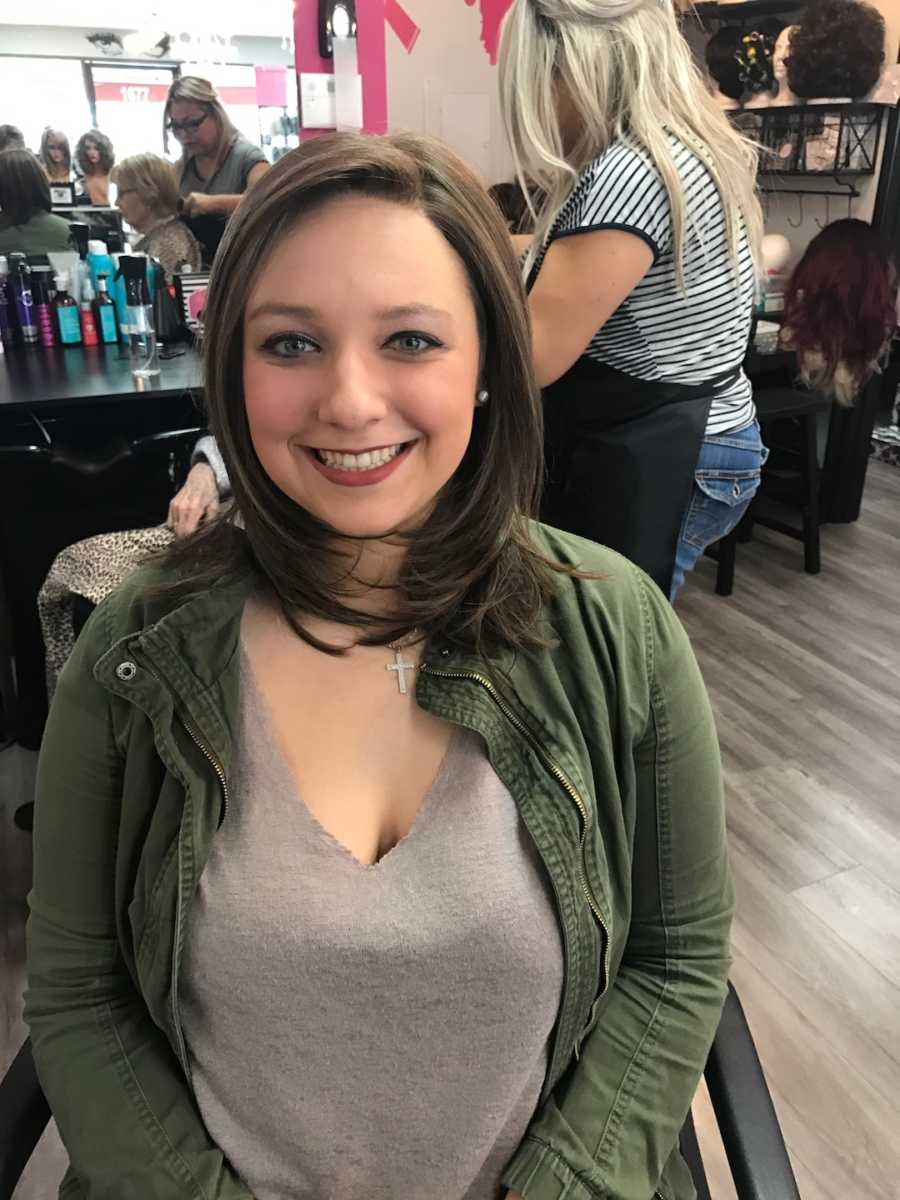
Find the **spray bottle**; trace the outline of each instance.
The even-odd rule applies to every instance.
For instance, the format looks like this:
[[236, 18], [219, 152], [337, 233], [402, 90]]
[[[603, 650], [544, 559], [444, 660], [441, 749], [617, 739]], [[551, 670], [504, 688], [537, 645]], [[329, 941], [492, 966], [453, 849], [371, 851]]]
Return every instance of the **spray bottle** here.
[[127, 302], [126, 311], [127, 333], [132, 365], [132, 374], [137, 378], [146, 378], [158, 375], [160, 371], [156, 335], [153, 324], [153, 313], [147, 281], [147, 259], [145, 255], [123, 255], [119, 259], [119, 268], [125, 284]]

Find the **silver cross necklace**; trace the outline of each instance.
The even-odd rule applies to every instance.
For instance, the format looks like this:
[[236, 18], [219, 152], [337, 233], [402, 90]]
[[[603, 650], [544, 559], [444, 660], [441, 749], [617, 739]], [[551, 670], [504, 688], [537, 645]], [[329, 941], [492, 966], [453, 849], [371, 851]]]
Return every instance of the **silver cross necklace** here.
[[415, 673], [418, 669], [418, 665], [404, 660], [403, 651], [405, 647], [412, 644], [416, 640], [415, 635], [412, 640], [408, 639], [395, 642], [389, 645], [395, 656], [394, 662], [386, 665], [385, 669], [390, 672], [395, 672], [400, 694], [405, 695], [409, 693], [406, 678], [407, 672]]

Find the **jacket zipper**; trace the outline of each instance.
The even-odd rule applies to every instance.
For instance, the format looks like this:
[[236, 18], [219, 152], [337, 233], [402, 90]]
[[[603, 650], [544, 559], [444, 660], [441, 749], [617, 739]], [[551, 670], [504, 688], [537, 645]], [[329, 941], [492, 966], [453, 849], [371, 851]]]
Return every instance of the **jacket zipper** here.
[[[552, 775], [574, 803], [579, 811], [582, 824], [579, 867], [580, 883], [585, 896], [603, 934], [602, 977], [600, 990], [591, 1012], [591, 1020], [585, 1030], [590, 1028], [597, 1001], [607, 990], [609, 967], [608, 962], [610, 939], [607, 925], [588, 883], [585, 861], [585, 851], [589, 822], [587, 806], [572, 782], [524, 723], [509, 706], [488, 678], [476, 672], [450, 671], [435, 668], [424, 663], [420, 670], [435, 677], [473, 681], [483, 687], [504, 716], [535, 750]], [[577, 1059], [585, 1033], [583, 1032], [576, 1043], [575, 1052]]]

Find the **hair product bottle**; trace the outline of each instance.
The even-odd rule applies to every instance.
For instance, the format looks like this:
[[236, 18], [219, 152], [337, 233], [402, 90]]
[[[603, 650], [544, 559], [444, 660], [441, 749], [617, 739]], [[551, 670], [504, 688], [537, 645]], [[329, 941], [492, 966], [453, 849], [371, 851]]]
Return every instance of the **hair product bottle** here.
[[101, 339], [104, 344], [112, 344], [118, 341], [119, 334], [115, 306], [108, 292], [108, 277], [102, 273], [97, 276], [97, 295], [94, 301], [94, 315], [96, 327]]
[[159, 358], [153, 319], [153, 313], [147, 281], [147, 259], [145, 255], [121, 255], [119, 262], [119, 268], [124, 279], [127, 299], [126, 316], [129, 346], [132, 365], [132, 374], [137, 378], [148, 378], [160, 374]]
[[78, 305], [74, 299], [69, 293], [69, 272], [62, 272], [56, 277], [57, 291], [55, 303], [60, 342], [64, 346], [81, 344], [81, 330]]
[[0, 344], [5, 349], [10, 348], [12, 341], [12, 330], [8, 294], [8, 286], [9, 277], [7, 260], [5, 256], [0, 255]]
[[93, 311], [94, 292], [88, 277], [83, 284], [82, 298], [80, 308], [80, 318], [82, 342], [85, 347], [97, 346], [99, 342], [98, 330]]
[[34, 306], [39, 333], [40, 343], [44, 348], [51, 348], [57, 346], [57, 340], [50, 294], [51, 290], [50, 267], [40, 268], [36, 267], [32, 271], [32, 291], [34, 302]]
[[98, 290], [98, 279], [101, 273], [110, 278], [114, 271], [113, 261], [108, 252], [106, 243], [98, 239], [91, 239], [88, 243], [88, 252], [86, 260], [89, 272], [91, 284], [95, 294]]
[[22, 341], [26, 346], [37, 344], [39, 339], [38, 329], [35, 318], [31, 282], [31, 272], [25, 254], [14, 252], [9, 257], [12, 296]]

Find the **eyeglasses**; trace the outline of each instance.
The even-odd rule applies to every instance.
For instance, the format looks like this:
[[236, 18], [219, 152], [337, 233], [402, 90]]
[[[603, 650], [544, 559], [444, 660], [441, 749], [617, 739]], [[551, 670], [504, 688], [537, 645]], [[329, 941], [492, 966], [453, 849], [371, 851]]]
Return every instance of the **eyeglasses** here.
[[199, 118], [191, 119], [187, 119], [181, 122], [167, 121], [167, 130], [177, 137], [187, 133], [194, 133], [210, 115], [207, 113]]

